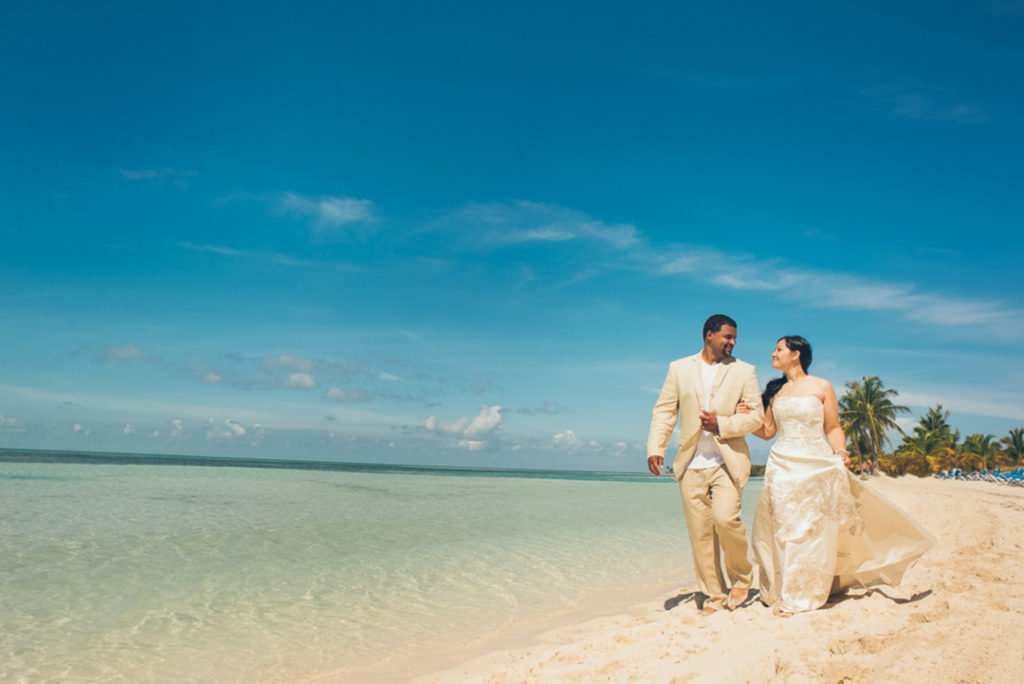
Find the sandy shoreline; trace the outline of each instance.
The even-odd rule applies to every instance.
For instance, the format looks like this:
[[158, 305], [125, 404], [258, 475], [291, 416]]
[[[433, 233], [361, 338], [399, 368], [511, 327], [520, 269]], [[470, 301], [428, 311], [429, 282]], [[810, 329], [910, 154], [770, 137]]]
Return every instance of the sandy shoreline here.
[[757, 600], [731, 614], [724, 611], [700, 619], [692, 602], [684, 599], [694, 587], [684, 587], [622, 613], [548, 631], [515, 648], [494, 651], [438, 673], [408, 678], [418, 684], [452, 684], [456, 682], [767, 682], [1018, 682], [1024, 679], [1024, 654], [1019, 635], [1024, 632], [1024, 489], [997, 484], [903, 477], [873, 479], [872, 487], [902, 508], [938, 539], [938, 545], [907, 573], [900, 588], [854, 592], [824, 609], [789, 619], [774, 618]]

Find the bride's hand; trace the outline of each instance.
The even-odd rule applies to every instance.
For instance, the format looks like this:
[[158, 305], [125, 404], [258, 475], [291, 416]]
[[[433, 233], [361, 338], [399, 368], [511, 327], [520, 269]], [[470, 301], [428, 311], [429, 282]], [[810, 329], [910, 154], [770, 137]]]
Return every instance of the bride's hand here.
[[740, 399], [735, 408], [735, 412], [739, 414], [748, 414], [752, 412], [751, 406], [744, 401], [746, 400]]

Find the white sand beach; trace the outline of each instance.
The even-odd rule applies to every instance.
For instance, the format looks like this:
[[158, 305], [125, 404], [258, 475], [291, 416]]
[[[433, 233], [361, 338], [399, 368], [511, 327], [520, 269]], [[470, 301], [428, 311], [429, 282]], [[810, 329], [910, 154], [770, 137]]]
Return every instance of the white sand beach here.
[[786, 619], [775, 617], [756, 600], [733, 612], [720, 611], [707, 618], [699, 617], [690, 596], [694, 587], [682, 586], [655, 602], [639, 605], [621, 614], [548, 631], [530, 642], [477, 657], [451, 669], [411, 679], [418, 684], [553, 682], [941, 682], [1017, 683], [1024, 680], [1024, 561], [1024, 489], [994, 483], [881, 477], [872, 479], [872, 487], [899, 506], [938, 539], [938, 545], [909, 570], [899, 588], [851, 592], [825, 608]]

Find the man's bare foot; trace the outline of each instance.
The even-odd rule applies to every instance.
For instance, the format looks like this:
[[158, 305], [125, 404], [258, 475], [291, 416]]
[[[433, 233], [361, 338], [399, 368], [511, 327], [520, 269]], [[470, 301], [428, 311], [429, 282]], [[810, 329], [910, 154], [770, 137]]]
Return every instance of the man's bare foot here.
[[749, 589], [734, 587], [730, 591], [727, 602], [727, 608], [731, 611], [745, 603], [749, 595]]
[[705, 606], [704, 608], [699, 611], [699, 615], [703, 617], [707, 617], [711, 615], [717, 611], [717, 609], [713, 607], [709, 606]]

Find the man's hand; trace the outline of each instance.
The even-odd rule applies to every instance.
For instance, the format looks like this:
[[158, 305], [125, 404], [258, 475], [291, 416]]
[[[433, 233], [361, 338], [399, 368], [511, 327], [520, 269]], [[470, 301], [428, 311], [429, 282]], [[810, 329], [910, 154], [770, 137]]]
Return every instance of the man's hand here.
[[656, 476], [660, 477], [662, 473], [662, 469], [664, 464], [664, 456], [649, 456], [647, 460], [649, 470]]
[[717, 415], [706, 411], [702, 410], [700, 420], [702, 429], [716, 435], [720, 434]]

